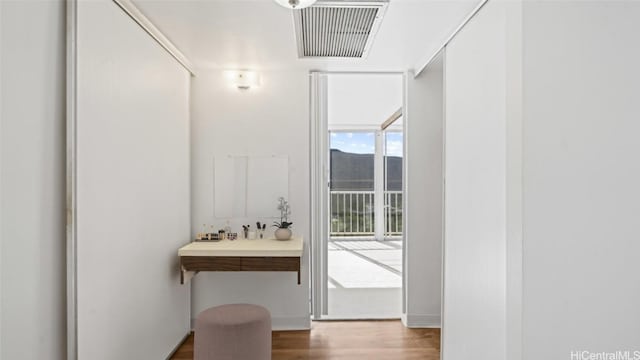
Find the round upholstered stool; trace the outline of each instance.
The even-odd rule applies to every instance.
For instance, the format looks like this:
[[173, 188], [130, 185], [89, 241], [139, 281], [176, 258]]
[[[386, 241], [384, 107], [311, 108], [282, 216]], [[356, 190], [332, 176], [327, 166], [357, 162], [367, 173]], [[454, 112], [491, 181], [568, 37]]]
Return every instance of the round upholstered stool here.
[[271, 319], [269, 311], [261, 306], [246, 304], [231, 304], [210, 308], [200, 313], [196, 319], [194, 345], [194, 360], [271, 360]]

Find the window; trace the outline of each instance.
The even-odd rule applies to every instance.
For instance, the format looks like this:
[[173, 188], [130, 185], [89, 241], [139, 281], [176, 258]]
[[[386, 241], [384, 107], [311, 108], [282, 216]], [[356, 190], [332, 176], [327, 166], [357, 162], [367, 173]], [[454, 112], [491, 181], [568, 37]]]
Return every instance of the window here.
[[364, 131], [358, 132], [330, 131], [330, 237], [373, 237], [379, 239], [402, 236], [402, 145], [403, 137], [401, 132]]

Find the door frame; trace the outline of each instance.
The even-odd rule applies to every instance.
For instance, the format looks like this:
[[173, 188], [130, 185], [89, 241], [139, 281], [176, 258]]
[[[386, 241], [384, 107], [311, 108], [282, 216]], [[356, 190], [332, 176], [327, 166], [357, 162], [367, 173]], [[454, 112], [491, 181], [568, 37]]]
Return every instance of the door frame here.
[[[403, 77], [402, 96], [402, 106], [403, 114], [406, 114], [406, 73], [401, 71], [395, 72], [310, 71], [309, 75], [310, 85], [310, 207], [310, 254], [311, 292], [310, 307], [312, 320], [326, 320], [328, 315], [328, 274], [326, 270], [328, 266], [328, 246], [327, 241], [321, 241], [329, 236], [328, 226], [329, 210], [328, 204], [329, 200], [329, 170], [328, 163], [330, 150], [329, 145], [328, 112], [328, 91], [327, 80], [330, 75], [398, 75]], [[405, 271], [402, 271], [402, 301], [402, 313], [405, 313], [406, 295], [406, 284]], [[403, 245], [402, 254], [403, 269], [406, 262], [406, 247]], [[403, 169], [406, 169], [406, 156], [403, 156]], [[403, 122], [402, 132], [404, 133], [405, 127]], [[404, 231], [402, 238], [404, 244]], [[403, 191], [406, 189], [403, 183]]]
[[327, 273], [322, 270], [327, 268], [327, 247], [324, 242], [317, 240], [326, 238], [328, 233], [326, 225], [328, 220], [328, 170], [327, 166], [328, 150], [327, 97], [328, 93], [327, 82], [327, 73], [319, 72], [310, 72], [310, 79], [310, 196], [310, 229], [311, 237], [310, 241], [311, 297], [311, 315], [313, 320], [320, 320], [323, 315], [327, 315], [328, 292], [327, 283]]

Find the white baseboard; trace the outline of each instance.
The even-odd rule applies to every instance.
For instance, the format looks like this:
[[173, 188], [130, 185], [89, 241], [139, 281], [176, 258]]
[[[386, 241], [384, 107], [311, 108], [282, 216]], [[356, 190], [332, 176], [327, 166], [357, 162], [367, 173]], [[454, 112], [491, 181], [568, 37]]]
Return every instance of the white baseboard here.
[[318, 321], [366, 321], [389, 320], [397, 320], [401, 317], [397, 315], [388, 315], [388, 316], [376, 314], [372, 315], [368, 315], [364, 314], [365, 315], [349, 316], [337, 316], [323, 315]]
[[171, 352], [167, 357], [166, 360], [170, 360], [173, 356], [178, 350], [186, 340], [191, 334], [191, 332], [188, 332], [187, 334], [183, 336], [183, 337], [180, 341], [174, 348]]
[[311, 327], [311, 319], [309, 315], [305, 317], [272, 317], [272, 329], [275, 331], [284, 331], [305, 330], [309, 330]]
[[[309, 330], [311, 327], [311, 320], [309, 315], [305, 317], [272, 317], [272, 330], [277, 331], [286, 331], [305, 330]], [[191, 329], [195, 329], [195, 318], [191, 318]]]
[[441, 328], [441, 315], [434, 315], [412, 314], [403, 314], [401, 318], [402, 322], [406, 327], [413, 328]]

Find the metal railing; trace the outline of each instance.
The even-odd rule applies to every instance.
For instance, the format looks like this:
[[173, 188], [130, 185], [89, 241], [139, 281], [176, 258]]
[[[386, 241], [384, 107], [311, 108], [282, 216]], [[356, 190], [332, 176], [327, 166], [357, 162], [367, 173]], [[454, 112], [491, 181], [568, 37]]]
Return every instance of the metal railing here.
[[[330, 191], [330, 213], [331, 219], [330, 236], [335, 237], [371, 237], [375, 236], [375, 191]], [[384, 227], [384, 237], [392, 237], [402, 235], [402, 191], [385, 191], [383, 196], [385, 202], [383, 218], [385, 222]]]
[[403, 225], [402, 226], [403, 216], [402, 210], [403, 208], [403, 196], [402, 191], [384, 191], [385, 203], [384, 211], [385, 215], [385, 237], [401, 236]]

